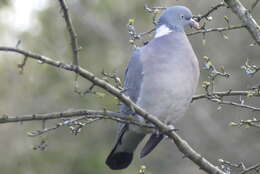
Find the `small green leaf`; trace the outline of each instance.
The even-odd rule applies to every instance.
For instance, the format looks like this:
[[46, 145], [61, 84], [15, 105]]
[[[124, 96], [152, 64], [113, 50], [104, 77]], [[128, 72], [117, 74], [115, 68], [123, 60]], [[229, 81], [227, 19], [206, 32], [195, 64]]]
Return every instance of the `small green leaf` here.
[[209, 59], [209, 57], [207, 56], [203, 56], [203, 60], [204, 58], [207, 62]]
[[104, 93], [100, 92], [96, 92], [96, 95], [101, 98], [103, 98], [107, 95]]
[[247, 95], [248, 98], [254, 96], [254, 93], [253, 92], [249, 92]]
[[220, 69], [220, 70], [223, 74], [225, 71], [224, 66], [221, 66]]
[[229, 23], [229, 19], [228, 16], [224, 16], [224, 20], [228, 23]]
[[152, 12], [155, 14], [161, 13], [160, 12], [160, 10], [158, 9], [156, 9]]
[[135, 21], [135, 19], [134, 18], [130, 18], [128, 21], [128, 25], [134, 25]]
[[207, 81], [203, 81], [202, 86], [204, 88], [208, 88], [211, 83]]
[[140, 165], [139, 174], [144, 174], [145, 172], [146, 166], [142, 165], [141, 167]]
[[230, 121], [229, 126], [235, 127], [233, 126], [238, 126], [238, 124], [234, 122], [231, 122]]

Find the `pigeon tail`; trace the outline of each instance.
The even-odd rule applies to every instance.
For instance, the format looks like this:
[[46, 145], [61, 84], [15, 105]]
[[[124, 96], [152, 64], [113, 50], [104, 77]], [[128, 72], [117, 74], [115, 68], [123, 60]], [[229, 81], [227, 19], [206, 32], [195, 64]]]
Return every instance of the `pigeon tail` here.
[[110, 169], [114, 170], [118, 170], [126, 168], [131, 164], [133, 158], [133, 154], [138, 145], [142, 140], [145, 136], [145, 134], [141, 134], [133, 131], [128, 130], [128, 125], [126, 125], [122, 128], [116, 143], [113, 149], [106, 159], [106, 163], [109, 167]]
[[110, 153], [110, 154], [107, 159], [106, 162], [106, 163], [109, 167], [110, 169], [114, 170], [118, 170], [123, 169], [127, 167], [131, 164], [133, 157], [133, 153], [123, 152], [113, 152], [115, 153]]

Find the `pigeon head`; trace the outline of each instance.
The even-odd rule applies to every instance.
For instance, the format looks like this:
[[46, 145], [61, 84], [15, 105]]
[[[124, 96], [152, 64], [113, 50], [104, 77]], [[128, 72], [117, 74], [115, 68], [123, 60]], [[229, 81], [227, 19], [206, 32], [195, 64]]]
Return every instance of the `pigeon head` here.
[[181, 6], [173, 6], [168, 8], [160, 15], [159, 21], [157, 25], [157, 29], [161, 27], [166, 27], [171, 30], [176, 31], [184, 31], [184, 28], [188, 26], [193, 27], [197, 29], [199, 29], [199, 25], [196, 21], [192, 19], [192, 13], [187, 7]]

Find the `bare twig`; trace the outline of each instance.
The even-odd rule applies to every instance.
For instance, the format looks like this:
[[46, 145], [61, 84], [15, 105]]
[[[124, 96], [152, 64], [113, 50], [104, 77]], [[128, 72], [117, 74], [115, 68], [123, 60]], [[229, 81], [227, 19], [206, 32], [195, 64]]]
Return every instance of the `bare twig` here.
[[145, 32], [139, 33], [137, 33], [134, 25], [134, 19], [129, 19], [127, 26], [128, 30], [128, 33], [130, 38], [129, 40], [130, 44], [134, 45], [135, 46], [136, 46], [135, 43], [136, 40], [139, 40], [143, 38], [143, 36], [148, 35], [154, 32], [156, 28], [152, 28], [152, 29]]
[[33, 146], [33, 150], [37, 150], [44, 151], [47, 149], [48, 145], [45, 139], [42, 139], [39, 144]]
[[102, 74], [104, 77], [112, 79], [115, 83], [115, 85], [118, 89], [122, 90], [123, 88], [121, 80], [117, 74], [117, 72], [115, 71], [112, 73], [106, 73], [103, 69]]
[[[78, 69], [78, 74], [84, 78], [90, 81], [96, 85], [102, 88], [111, 94], [115, 96], [121, 101], [129, 107], [134, 109], [135, 113], [141, 116], [146, 120], [153, 124], [162, 133], [166, 135], [173, 140], [180, 151], [188, 158], [196, 164], [203, 170], [208, 173], [214, 174], [218, 173], [219, 174], [226, 174], [216, 166], [211, 163], [194, 150], [187, 142], [180, 137], [177, 133], [172, 131], [172, 128], [168, 126], [162, 122], [156, 117], [150, 114], [130, 100], [129, 97], [125, 96], [121, 91], [110, 84], [101, 79], [100, 79], [90, 72], [80, 67]], [[7, 47], [0, 47], [0, 51], [11, 52], [15, 52], [23, 55], [28, 57], [59, 68], [65, 69], [70, 71], [77, 72], [77, 71], [74, 67], [46, 57], [27, 52], [23, 50]]]
[[78, 88], [78, 75], [77, 71], [79, 64], [79, 55], [78, 53], [80, 49], [78, 45], [78, 40], [76, 32], [72, 24], [72, 21], [68, 10], [68, 6], [66, 4], [65, 0], [59, 0], [60, 5], [63, 12], [63, 15], [67, 28], [70, 38], [71, 45], [72, 51], [73, 65], [77, 66], [76, 67], [76, 74], [74, 80], [74, 92], [78, 94], [81, 93]]
[[260, 128], [260, 120], [258, 120], [255, 118], [246, 120], [241, 120], [238, 122], [232, 122], [228, 125], [232, 126], [241, 127], [243, 126], [247, 128], [250, 127]]
[[200, 33], [204, 34], [202, 33], [217, 32], [221, 32], [231, 30], [240, 29], [246, 27], [243, 25], [237, 25], [239, 26], [234, 26], [219, 28], [210, 28], [208, 29], [195, 31], [187, 34], [188, 36], [195, 35]]
[[[95, 118], [87, 119], [83, 116], [75, 119], [65, 120], [61, 122], [56, 124], [55, 126], [47, 128], [45, 128], [41, 130], [36, 130], [28, 132], [27, 133], [28, 136], [33, 137], [41, 135], [58, 129], [58, 128], [66, 126], [69, 126], [73, 134], [76, 135], [81, 131], [82, 127], [92, 123], [101, 119], [102, 118]], [[84, 119], [87, 121], [85, 122], [80, 122], [81, 120], [85, 120]]]
[[239, 103], [231, 101], [226, 101], [216, 98], [212, 97], [209, 97], [207, 98], [211, 101], [219, 104], [222, 105], [222, 104], [229, 105], [241, 108], [248, 109], [254, 111], [260, 111], [260, 108], [259, 107], [255, 107], [250, 105], [247, 105], [243, 103]]
[[251, 76], [249, 77], [253, 77], [260, 69], [260, 67], [257, 66], [253, 64], [249, 64], [249, 59], [247, 59], [244, 65], [241, 66], [241, 69], [245, 71], [246, 75]]
[[250, 11], [252, 12], [259, 2], [260, 0], [255, 0], [255, 1], [252, 5]]
[[149, 13], [154, 13], [155, 10], [164, 10], [167, 8], [165, 7], [151, 7], [151, 8], [147, 6], [149, 5], [145, 4], [144, 8], [146, 12], [147, 11]]
[[25, 66], [28, 58], [26, 56], [22, 59], [24, 60], [19, 64], [17, 66], [19, 69], [19, 73], [22, 74]]
[[260, 47], [260, 27], [250, 13], [249, 10], [246, 9], [239, 0], [224, 0], [232, 10], [240, 19], [246, 27], [249, 32], [253, 38], [258, 44]]
[[6, 123], [19, 122], [35, 121], [44, 120], [58, 119], [65, 118], [69, 118], [83, 116], [87, 116], [85, 117], [92, 116], [98, 116], [96, 115], [103, 116], [108, 116], [121, 118], [122, 115], [116, 112], [108, 111], [103, 111], [89, 110], [84, 109], [80, 110], [75, 110], [71, 111], [57, 112], [41, 114], [24, 115], [18, 116], [12, 116], [6, 115], [6, 114], [1, 117], [0, 118], [0, 124]]
[[260, 163], [253, 165], [249, 167], [245, 167], [245, 164], [242, 162], [235, 164], [237, 163], [233, 163], [222, 159], [219, 159], [218, 162], [219, 162], [223, 165], [235, 168], [240, 168], [243, 170], [238, 174], [245, 174], [254, 170], [258, 173], [259, 172], [260, 164]]
[[78, 51], [79, 51], [77, 35], [73, 26], [72, 23], [70, 15], [68, 11], [68, 8], [65, 2], [65, 0], [59, 0], [60, 5], [63, 12], [63, 16], [66, 24], [67, 26], [68, 32], [70, 37], [72, 52], [73, 60], [73, 64], [76, 66], [78, 66]]
[[95, 84], [92, 84], [88, 89], [83, 92], [83, 95], [90, 94], [91, 93], [95, 93], [92, 91], [95, 86]]
[[204, 64], [203, 68], [207, 70], [209, 75], [209, 77], [212, 81], [213, 83], [215, 79], [219, 76], [223, 77], [228, 78], [232, 75], [226, 72], [225, 71], [223, 65], [221, 68], [220, 66], [220, 71], [218, 70], [217, 69], [214, 64], [213, 64], [211, 60], [208, 56], [204, 56], [203, 58], [204, 62]]
[[[233, 26], [223, 27], [215, 28], [203, 29], [188, 33], [187, 32], [187, 36], [190, 36], [199, 34], [203, 34], [204, 38], [206, 33], [215, 32], [221, 32], [226, 31], [239, 29], [244, 28], [246, 27], [243, 25], [239, 25], [237, 26]], [[130, 36], [130, 43], [133, 44], [134, 44], [135, 40], [140, 40], [143, 36], [148, 35], [154, 32], [156, 28], [152, 28], [152, 29], [147, 31], [147, 32], [138, 33], [136, 32], [134, 27], [132, 23], [131, 25], [128, 25], [128, 32]]]
[[206, 14], [194, 16], [195, 19], [199, 22], [204, 18], [206, 18], [207, 19], [211, 13], [212, 13], [221, 7], [224, 7], [225, 6], [224, 2], [220, 2], [220, 3], [212, 7], [210, 7], [212, 8], [205, 13]]
[[39, 114], [24, 115], [16, 116], [11, 116], [6, 114], [1, 116], [0, 119], [0, 124], [11, 123], [19, 122], [38, 121], [43, 121], [57, 119], [71, 118], [76, 117], [80, 117], [86, 119], [97, 119], [95, 118], [102, 119], [108, 119], [120, 122], [130, 123], [151, 128], [153, 127], [143, 124], [140, 123], [132, 117], [123, 115], [121, 113], [117, 112], [110, 111], [104, 110], [103, 111], [93, 110], [82, 109], [80, 110], [66, 111], [62, 112], [58, 112]]
[[245, 174], [251, 171], [256, 170], [257, 172], [260, 170], [258, 170], [260, 167], [260, 163], [253, 165], [247, 168], [246, 168], [241, 172], [238, 174]]
[[149, 8], [147, 4], [144, 6], [145, 11], [152, 14], [153, 16], [153, 24], [156, 25], [157, 25], [157, 21], [156, 20], [157, 16], [162, 10], [166, 10], [168, 8], [164, 7], [155, 7]]
[[[253, 96], [255, 96], [254, 93], [255, 92], [250, 90], [246, 91], [237, 91], [227, 90], [229, 91], [219, 92], [215, 92], [210, 94], [210, 95], [215, 96], [219, 96], [220, 98], [226, 96], [247, 96], [253, 94]], [[199, 99], [206, 98], [209, 96], [206, 94], [199, 94], [201, 95], [197, 95], [193, 96], [192, 101], [198, 100]]]

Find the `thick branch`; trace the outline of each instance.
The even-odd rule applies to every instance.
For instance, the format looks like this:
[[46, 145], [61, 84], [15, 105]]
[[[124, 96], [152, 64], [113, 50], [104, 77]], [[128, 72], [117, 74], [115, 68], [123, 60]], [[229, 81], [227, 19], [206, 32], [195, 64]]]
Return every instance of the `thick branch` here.
[[225, 0], [225, 1], [232, 10], [240, 19], [246, 27], [249, 32], [260, 47], [260, 27], [247, 9], [243, 6], [239, 0]]
[[74, 66], [68, 65], [43, 56], [41, 56], [18, 49], [7, 47], [0, 47], [0, 51], [6, 51], [15, 52], [23, 55], [28, 57], [56, 67], [68, 70], [77, 73], [84, 78], [90, 81], [97, 86], [102, 88], [111, 94], [117, 97], [121, 101], [133, 110], [138, 114], [148, 121], [154, 124], [159, 130], [159, 131], [163, 133], [173, 140], [177, 146], [180, 151], [187, 157], [200, 167], [200, 168], [208, 173], [215, 174], [226, 174], [208, 161], [199, 154], [184, 140], [175, 132], [173, 132], [171, 128], [166, 125], [162, 122], [156, 117], [150, 114], [134, 103], [128, 97], [121, 93], [121, 91], [110, 84], [96, 77], [90, 72], [80, 67], [77, 69], [74, 68]]

